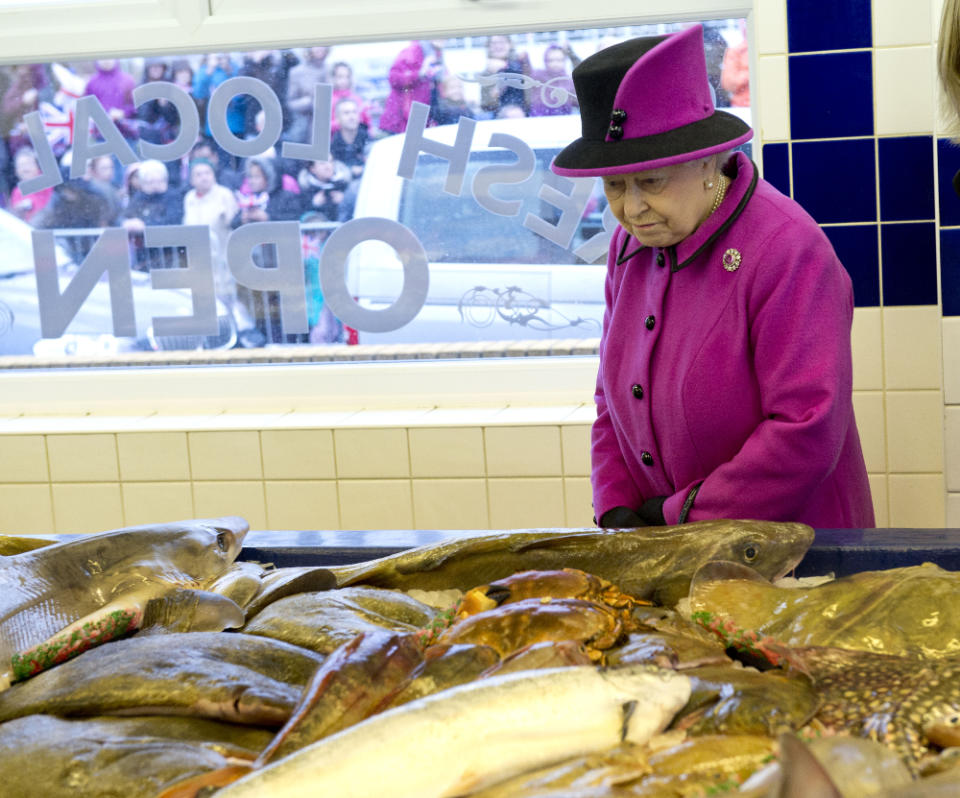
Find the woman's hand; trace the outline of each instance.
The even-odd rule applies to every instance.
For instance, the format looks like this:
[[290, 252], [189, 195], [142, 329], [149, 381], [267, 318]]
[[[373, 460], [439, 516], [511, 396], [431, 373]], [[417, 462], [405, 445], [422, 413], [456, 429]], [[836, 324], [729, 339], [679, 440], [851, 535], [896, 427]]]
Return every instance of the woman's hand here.
[[602, 515], [599, 522], [599, 526], [603, 528], [632, 528], [646, 526], [648, 525], [638, 513], [629, 507], [619, 506], [609, 510]]

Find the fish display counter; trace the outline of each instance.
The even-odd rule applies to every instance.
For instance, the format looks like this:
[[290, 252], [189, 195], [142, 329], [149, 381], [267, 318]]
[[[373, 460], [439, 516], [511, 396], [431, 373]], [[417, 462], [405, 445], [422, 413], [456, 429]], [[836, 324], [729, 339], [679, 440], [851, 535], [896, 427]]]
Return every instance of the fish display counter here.
[[[944, 528], [885, 528], [881, 529], [815, 529], [813, 542], [796, 569], [797, 576], [846, 575], [861, 571], [876, 570], [933, 562], [946, 569], [960, 571], [960, 529]], [[246, 536], [240, 559], [271, 563], [279, 567], [336, 565], [367, 560], [442, 541], [486, 533], [481, 530], [383, 530], [375, 531], [302, 530], [298, 531], [252, 531]]]
[[[370, 798], [601, 798], [720, 795], [759, 798], [806, 796], [901, 798], [960, 794], [960, 613], [960, 529], [813, 529], [802, 524], [724, 519], [640, 529], [386, 530], [249, 530], [246, 519], [228, 516], [126, 528], [85, 536], [0, 537], [0, 794], [79, 798], [304, 798], [327, 794]], [[814, 783], [828, 785], [833, 792], [807, 792]]]

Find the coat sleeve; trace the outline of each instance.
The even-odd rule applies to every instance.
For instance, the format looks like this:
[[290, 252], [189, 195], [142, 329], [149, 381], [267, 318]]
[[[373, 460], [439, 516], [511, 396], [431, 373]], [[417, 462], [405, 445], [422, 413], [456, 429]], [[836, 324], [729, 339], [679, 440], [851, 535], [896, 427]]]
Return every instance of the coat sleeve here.
[[[813, 223], [794, 218], [756, 248], [766, 258], [748, 286], [745, 299], [749, 318], [749, 344], [759, 392], [762, 419], [735, 456], [705, 476], [687, 517], [690, 521], [721, 517], [795, 520], [838, 462], [849, 427], [853, 423], [850, 333], [853, 313], [852, 283], [825, 236]], [[664, 503], [666, 523], [675, 523], [694, 483], [681, 488]]]
[[618, 280], [615, 264], [624, 233], [622, 227], [612, 236], [608, 256], [608, 267], [605, 285], [605, 309], [602, 334], [599, 350], [599, 365], [594, 397], [597, 411], [597, 417], [591, 429], [591, 477], [594, 513], [598, 521], [607, 510], [617, 506], [623, 506], [638, 509], [644, 500], [628, 470], [606, 400], [603, 386], [604, 378], [605, 344], [612, 306], [616, 298]]

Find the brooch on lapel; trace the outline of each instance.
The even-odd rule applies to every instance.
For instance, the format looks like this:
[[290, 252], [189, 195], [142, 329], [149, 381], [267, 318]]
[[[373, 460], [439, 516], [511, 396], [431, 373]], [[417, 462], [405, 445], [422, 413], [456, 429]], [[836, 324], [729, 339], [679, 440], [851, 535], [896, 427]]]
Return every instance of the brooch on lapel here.
[[724, 254], [722, 258], [723, 268], [729, 272], [734, 272], [740, 267], [741, 261], [741, 254], [736, 248], [729, 248]]

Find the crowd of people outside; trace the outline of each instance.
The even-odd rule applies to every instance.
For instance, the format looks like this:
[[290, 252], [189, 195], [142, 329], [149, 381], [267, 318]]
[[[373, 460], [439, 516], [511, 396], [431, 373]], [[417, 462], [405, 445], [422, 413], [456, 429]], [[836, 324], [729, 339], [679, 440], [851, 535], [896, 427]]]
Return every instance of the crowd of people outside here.
[[[0, 66], [0, 208], [36, 227], [94, 229], [120, 225], [131, 233], [132, 267], [144, 268], [143, 230], [148, 225], [202, 224], [210, 227], [216, 291], [229, 302], [236, 302], [236, 289], [225, 262], [225, 240], [231, 230], [247, 222], [298, 220], [314, 225], [305, 253], [337, 224], [351, 220], [370, 145], [378, 138], [405, 132], [413, 101], [429, 105], [428, 125], [454, 124], [462, 117], [481, 119], [579, 113], [570, 73], [580, 60], [611, 41], [574, 41], [564, 37], [530, 46], [529, 37], [498, 34], [465, 42], [436, 40], [402, 43], [387, 57], [356, 56], [356, 45], [120, 60], [102, 59], [94, 62]], [[325, 82], [332, 85], [330, 159], [309, 162], [281, 157], [279, 142], [256, 156], [238, 157], [224, 150], [212, 135], [206, 111], [216, 88], [232, 77], [252, 77], [264, 81], [280, 99], [284, 141], [309, 142], [313, 127], [314, 85]], [[179, 132], [179, 114], [171, 101], [160, 98], [135, 106], [132, 93], [137, 86], [158, 81], [172, 82], [188, 93], [196, 103], [201, 123], [199, 138], [187, 155], [175, 161], [142, 160], [124, 167], [113, 155], [101, 156], [87, 162], [82, 177], [70, 178], [74, 108], [77, 98], [93, 94], [131, 147], [139, 140], [160, 145], [171, 143]], [[23, 116], [38, 110], [64, 179], [59, 185], [24, 195], [18, 185], [41, 172]], [[264, 112], [255, 98], [240, 94], [226, 108], [226, 126], [238, 139], [252, 139], [264, 128]], [[720, 104], [729, 104], [720, 74], [726, 52], [722, 46], [708, 61]]]

